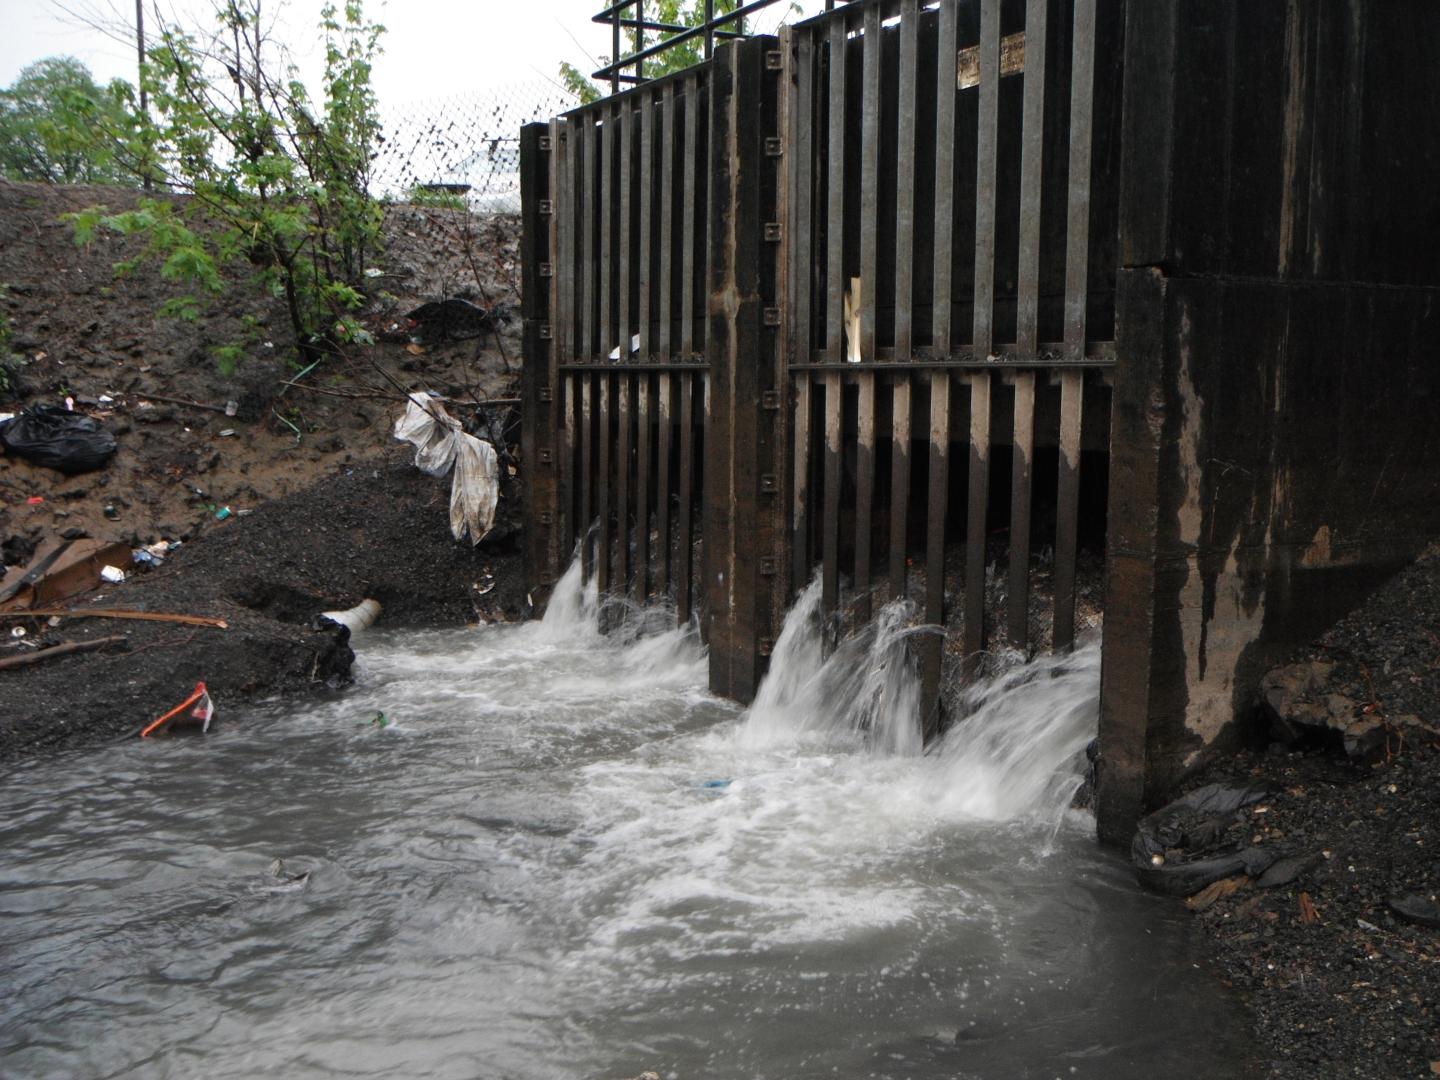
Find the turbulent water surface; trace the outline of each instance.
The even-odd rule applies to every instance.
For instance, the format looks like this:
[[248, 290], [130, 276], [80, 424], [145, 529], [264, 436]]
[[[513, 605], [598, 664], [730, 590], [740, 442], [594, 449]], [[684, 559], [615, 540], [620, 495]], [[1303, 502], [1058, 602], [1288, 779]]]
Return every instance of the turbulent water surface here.
[[1197, 965], [1185, 927], [1164, 903], [1137, 893], [1123, 865], [1095, 847], [1091, 821], [1066, 809], [1095, 720], [1098, 650], [1014, 670], [964, 704], [971, 718], [929, 755], [916, 745], [906, 611], [893, 609], [822, 665], [808, 591], [777, 645], [773, 676], [749, 715], [707, 695], [702, 651], [683, 633], [595, 633], [594, 600], [571, 570], [544, 624], [361, 637], [358, 685], [329, 702], [240, 714], [221, 703], [208, 737], [138, 741], [15, 768], [0, 791], [4, 995], [0, 1002], [0, 1072], [7, 1076], [628, 1077], [650, 1067], [671, 1078], [1236, 1076], [1248, 1049], [1235, 1007]]

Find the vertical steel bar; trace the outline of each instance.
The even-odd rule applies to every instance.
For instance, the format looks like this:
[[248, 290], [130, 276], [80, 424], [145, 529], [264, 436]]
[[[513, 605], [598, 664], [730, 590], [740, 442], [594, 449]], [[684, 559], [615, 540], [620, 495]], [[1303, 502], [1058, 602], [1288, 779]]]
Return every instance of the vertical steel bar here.
[[837, 371], [824, 373], [825, 447], [822, 534], [822, 606], [826, 613], [833, 613], [838, 607], [839, 531], [840, 490], [842, 471], [842, 423], [843, 419], [841, 374]]
[[859, 381], [856, 459], [855, 558], [853, 577], [856, 596], [856, 617], [861, 622], [868, 621], [871, 611], [871, 566], [873, 523], [873, 498], [876, 432], [876, 374], [872, 369], [860, 373]]
[[967, 674], [975, 674], [985, 647], [985, 614], [986, 548], [991, 428], [991, 396], [992, 374], [985, 372], [971, 375], [968, 379], [970, 390], [969, 470], [968, 489], [965, 591], [965, 611], [963, 649]]
[[998, 123], [1000, 88], [1000, 20], [1001, 0], [981, 0], [979, 115], [976, 190], [976, 224], [972, 350], [977, 359], [985, 359], [993, 353], [994, 305], [994, 284]]
[[652, 360], [652, 255], [653, 249], [652, 220], [655, 215], [654, 198], [654, 149], [653, 142], [656, 108], [649, 89], [641, 93], [639, 118], [641, 127], [640, 208], [640, 245], [638, 255], [638, 269], [640, 360], [646, 361]]
[[[792, 337], [791, 363], [808, 363], [812, 361], [814, 276], [816, 261], [813, 245], [813, 194], [815, 155], [814, 117], [814, 35], [812, 31], [798, 31], [798, 83], [796, 87], [793, 160], [794, 196], [791, 201], [791, 310], [790, 325]], [[801, 589], [807, 582], [797, 576], [794, 586]], [[801, 489], [797, 472], [797, 499]]]
[[632, 470], [633, 394], [634, 374], [623, 369], [618, 376], [618, 435], [615, 466], [616, 552], [616, 591], [634, 592], [631, 562], [631, 540], [632, 518], [630, 478]]
[[1056, 542], [1055, 547], [1054, 648], [1056, 652], [1067, 651], [1074, 642], [1075, 582], [1078, 530], [1078, 516], [1084, 373], [1079, 369], [1068, 369], [1061, 372], [1061, 406], [1059, 474]]
[[579, 372], [580, 438], [580, 472], [579, 495], [580, 508], [579, 533], [583, 541], [582, 549], [584, 572], [587, 578], [595, 573], [595, 560], [593, 550], [593, 538], [590, 531], [594, 521], [593, 496], [596, 485], [593, 455], [595, 437], [593, 376], [590, 371]]
[[1034, 359], [1038, 353], [1038, 332], [1045, 103], [1045, 82], [1047, 66], [1047, 12], [1049, 0], [1028, 0], [1025, 29], [1026, 66], [1023, 74], [1020, 247], [1018, 263], [1017, 330], [1017, 350], [1021, 359]]
[[940, 721], [940, 683], [945, 635], [943, 629], [945, 618], [945, 560], [946, 518], [948, 511], [948, 468], [950, 425], [950, 373], [940, 370], [931, 373], [931, 397], [929, 463], [929, 497], [927, 511], [925, 621], [941, 629], [940, 633], [925, 640], [921, 653], [923, 735], [927, 741], [938, 734]]
[[813, 554], [810, 543], [810, 487], [812, 382], [808, 371], [800, 371], [796, 377], [796, 395], [793, 434], [793, 484], [794, 496], [792, 526], [792, 537], [794, 562], [792, 578], [797, 591], [807, 586], [810, 580]]
[[908, 361], [913, 357], [913, 286], [916, 165], [916, 134], [919, 9], [919, 0], [901, 0], [900, 10], [899, 83], [898, 119], [895, 279], [895, 322], [894, 353], [896, 361]]
[[615, 185], [614, 167], [618, 134], [618, 120], [612, 108], [606, 108], [604, 115], [604, 123], [599, 126], [600, 152], [600, 263], [598, 268], [600, 303], [600, 337], [598, 355], [602, 362], [606, 361], [614, 344], [614, 316], [612, 304], [612, 285], [614, 274], [612, 263], [614, 210]]
[[680, 438], [679, 477], [679, 498], [677, 532], [677, 569], [676, 592], [677, 618], [681, 625], [688, 623], [692, 615], [693, 575], [693, 550], [692, 519], [694, 489], [693, 480], [695, 455], [694, 434], [695, 423], [694, 398], [694, 385], [698, 375], [683, 371], [680, 376], [679, 432]]
[[634, 297], [631, 288], [636, 259], [631, 241], [634, 209], [633, 157], [634, 115], [631, 102], [627, 100], [620, 105], [618, 129], [619, 139], [618, 154], [619, 182], [618, 263], [618, 359], [621, 364], [633, 361], [631, 342], [634, 326], [632, 315]]
[[653, 415], [652, 411], [651, 374], [648, 370], [638, 372], [637, 382], [636, 496], [635, 501], [635, 593], [642, 602], [649, 598], [650, 540], [650, 494]]
[[661, 190], [660, 197], [659, 320], [657, 339], [657, 352], [660, 359], [667, 362], [673, 359], [672, 328], [673, 306], [673, 268], [672, 261], [674, 230], [673, 216], [674, 156], [678, 149], [674, 142], [675, 132], [675, 85], [673, 81], [666, 84], [663, 93], [662, 125], [658, 141], [661, 155]]
[[696, 158], [698, 150], [699, 102], [700, 97], [698, 76], [692, 76], [686, 80], [684, 117], [685, 129], [683, 167], [682, 230], [681, 351], [685, 360], [692, 358], [696, 350], [695, 325], [695, 268], [696, 246]]
[[[866, 362], [875, 360], [875, 344], [878, 285], [878, 198], [880, 145], [881, 11], [879, 4], [872, 4], [865, 9], [862, 60], [861, 170], [860, 237], [861, 260], [859, 359]], [[871, 386], [873, 404], [873, 380]]]
[[891, 598], [903, 598], [907, 593], [907, 530], [911, 475], [912, 390], [910, 374], [895, 374], [892, 407], [891, 502], [890, 513], [889, 588]]
[[658, 373], [658, 433], [656, 493], [657, 557], [656, 590], [663, 597], [670, 597], [672, 588], [670, 543], [671, 473], [671, 460], [673, 409], [673, 384], [675, 376], [669, 370]]
[[1087, 330], [1089, 218], [1095, 53], [1096, 45], [1096, 0], [1075, 0], [1072, 71], [1064, 345], [1065, 359], [1072, 361], [1084, 360]]
[[599, 536], [596, 563], [597, 587], [602, 596], [607, 595], [611, 587], [612, 555], [612, 533], [610, 491], [611, 471], [611, 418], [613, 374], [603, 370], [599, 377], [599, 398], [597, 442], [598, 446], [597, 513], [599, 520]]
[[1014, 375], [1014, 396], [1013, 443], [1008, 589], [1008, 617], [1007, 634], [1011, 647], [1024, 651], [1028, 648], [1029, 633], [1030, 542], [1036, 375], [1034, 371], [1019, 371]]
[[939, 9], [935, 148], [934, 257], [932, 311], [933, 353], [938, 359], [948, 356], [952, 348], [952, 304], [954, 240], [955, 113], [957, 89], [957, 0], [942, 0]]
[[583, 137], [582, 194], [578, 210], [583, 250], [581, 273], [583, 296], [581, 327], [581, 345], [577, 351], [581, 359], [591, 359], [599, 355], [599, 332], [596, 309], [596, 283], [600, 276], [596, 250], [595, 229], [601, 206], [597, 189], [597, 127], [591, 114], [585, 113], [581, 119]]
[[826, 337], [825, 356], [830, 363], [844, 360], [843, 302], [847, 283], [844, 272], [845, 170], [846, 31], [844, 17], [833, 19], [830, 29], [829, 56], [829, 119], [826, 151], [828, 174], [827, 182]]

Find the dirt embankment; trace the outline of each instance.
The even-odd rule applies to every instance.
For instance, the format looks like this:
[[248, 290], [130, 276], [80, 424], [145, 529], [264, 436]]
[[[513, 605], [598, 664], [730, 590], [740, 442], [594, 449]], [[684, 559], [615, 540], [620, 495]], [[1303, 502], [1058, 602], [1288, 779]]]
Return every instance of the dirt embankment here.
[[[70, 477], [12, 456], [0, 456], [0, 554], [8, 565], [25, 565], [39, 546], [54, 539], [88, 537], [138, 546], [162, 540], [183, 542], [160, 567], [79, 600], [78, 604], [221, 617], [230, 629], [93, 618], [0, 621], [0, 659], [23, 655], [44, 644], [123, 635], [122, 646], [0, 671], [0, 760], [59, 746], [79, 746], [128, 732], [181, 700], [199, 679], [207, 681], [218, 706], [280, 692], [322, 688], [347, 678], [351, 656], [342, 631], [312, 629], [314, 614], [372, 597], [382, 601], [385, 625], [429, 625], [521, 616], [516, 547], [518, 484], [505, 461], [499, 526], [478, 549], [450, 538], [447, 482], [420, 474], [391, 433], [407, 390], [430, 390], [451, 398], [450, 412], [466, 418], [472, 403], [514, 395], [519, 363], [517, 222], [403, 205], [387, 210], [385, 249], [376, 255], [365, 322], [380, 343], [301, 375], [281, 306], [252, 287], [238, 266], [230, 290], [190, 322], [159, 317], [160, 305], [181, 291], [148, 265], [117, 278], [113, 264], [137, 254], [136, 242], [111, 236], [77, 248], [62, 215], [90, 205], [132, 206], [139, 195], [127, 190], [0, 183], [0, 303], [16, 362], [0, 389], [0, 413], [46, 402], [90, 414], [118, 439], [119, 451], [102, 470]], [[458, 297], [500, 315], [486, 328], [414, 325], [403, 316], [423, 304]], [[212, 350], [242, 342], [246, 356], [231, 376], [221, 373]]]
[[1440, 679], [1440, 554], [1432, 554], [1403, 572], [1269, 681], [1271, 706], [1257, 721], [1258, 747], [1216, 764], [1194, 784], [1267, 785], [1271, 793], [1222, 823], [1217, 849], [1254, 848], [1285, 858], [1265, 873], [1224, 878], [1187, 902], [1212, 943], [1229, 983], [1247, 995], [1273, 1080], [1361, 1077], [1385, 1080], [1440, 1075]]

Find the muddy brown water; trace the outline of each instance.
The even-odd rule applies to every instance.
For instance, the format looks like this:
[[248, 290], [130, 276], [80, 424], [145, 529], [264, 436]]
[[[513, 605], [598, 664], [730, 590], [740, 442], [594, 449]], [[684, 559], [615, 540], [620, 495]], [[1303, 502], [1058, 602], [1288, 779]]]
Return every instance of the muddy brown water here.
[[6, 989], [0, 1009], [0, 1072], [7, 1076], [623, 1078], [651, 1068], [668, 1077], [1115, 1078], [1247, 1074], [1249, 1023], [1201, 962], [1188, 925], [1164, 901], [1138, 893], [1123, 862], [1095, 845], [1090, 819], [1067, 809], [1076, 751], [1090, 735], [1098, 673], [1096, 651], [1013, 675], [981, 702], [969, 735], [923, 757], [886, 729], [906, 708], [892, 639], [864, 641], [826, 669], [802, 617], [776, 654], [784, 674], [749, 717], [706, 693], [702, 652], [684, 633], [597, 636], [592, 601], [572, 573], [545, 624], [360, 636], [358, 685], [324, 703], [220, 713], [209, 737], [127, 742], [14, 767], [0, 791], [0, 905]]

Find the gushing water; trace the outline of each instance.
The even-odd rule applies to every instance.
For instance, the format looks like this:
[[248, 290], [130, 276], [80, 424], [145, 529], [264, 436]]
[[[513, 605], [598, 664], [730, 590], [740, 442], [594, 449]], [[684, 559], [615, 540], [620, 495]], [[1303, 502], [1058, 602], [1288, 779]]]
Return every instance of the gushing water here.
[[1087, 819], [1065, 810], [1094, 721], [1095, 653], [1018, 668], [950, 709], [969, 716], [927, 754], [917, 744], [912, 612], [887, 608], [871, 629], [822, 658], [812, 590], [786, 622], [767, 681], [748, 715], [705, 693], [705, 655], [692, 628], [660, 628], [667, 615], [604, 604], [575, 566], [560, 581], [543, 622], [459, 631], [366, 635], [356, 686], [331, 700], [242, 712], [219, 701], [223, 725], [205, 738], [137, 742], [14, 768], [0, 792], [0, 841], [8, 855], [0, 895], [8, 987], [0, 1005], [0, 1072], [8, 1076], [629, 1077], [649, 1068], [674, 1077], [1148, 1077], [1162, 1073], [1235, 1075], [1245, 1048], [1228, 1005], [1192, 965], [1184, 925], [1134, 888], [1124, 867], [1094, 848]]

